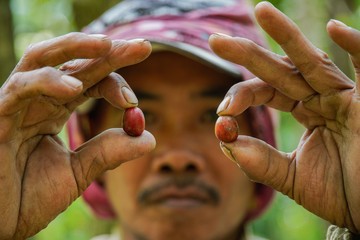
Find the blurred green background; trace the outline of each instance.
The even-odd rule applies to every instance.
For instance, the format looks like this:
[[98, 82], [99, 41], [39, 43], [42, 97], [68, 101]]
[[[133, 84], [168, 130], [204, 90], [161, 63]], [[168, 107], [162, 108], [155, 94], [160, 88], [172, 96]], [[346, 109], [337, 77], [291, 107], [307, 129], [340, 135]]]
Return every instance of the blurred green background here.
[[[73, 31], [78, 31], [105, 10], [119, 1], [111, 0], [7, 0], [0, 0], [0, 60], [0, 81], [4, 82], [29, 44], [50, 38]], [[335, 63], [349, 76], [353, 77], [351, 65], [347, 54], [342, 51], [330, 40], [326, 33], [326, 24], [330, 18], [338, 19], [355, 28], [360, 29], [360, 0], [275, 0], [271, 2], [294, 20], [313, 43], [318, 47], [328, 53]], [[288, 198], [278, 193], [272, 205], [261, 218], [252, 223], [251, 230], [258, 235], [269, 239], [280, 240], [284, 239], [299, 240], [308, 239], [306, 240], [324, 239], [328, 223], [308, 212]], [[44, 230], [30, 239], [37, 240], [65, 240], [86, 240], [97, 234], [105, 233], [112, 228], [112, 222], [100, 221], [94, 218], [90, 211], [80, 198], [63, 213], [59, 216]], [[278, 144], [280, 150], [287, 152], [293, 151], [304, 129], [300, 126], [286, 113], [281, 113], [277, 130]], [[275, 52], [282, 54], [281, 49], [269, 38], [270, 46]], [[62, 137], [66, 139], [65, 133], [61, 132]]]

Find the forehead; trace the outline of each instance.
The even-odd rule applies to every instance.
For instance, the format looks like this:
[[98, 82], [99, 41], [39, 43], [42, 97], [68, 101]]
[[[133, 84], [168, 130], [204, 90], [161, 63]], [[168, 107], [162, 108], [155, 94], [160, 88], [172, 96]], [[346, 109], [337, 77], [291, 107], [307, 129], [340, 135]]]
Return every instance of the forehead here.
[[146, 60], [138, 64], [121, 69], [118, 71], [132, 87], [134, 91], [138, 90], [150, 92], [155, 92], [164, 88], [187, 91], [192, 89], [193, 90], [205, 91], [215, 89], [225, 94], [229, 87], [241, 79], [234, 79], [234, 77], [226, 73], [210, 67], [206, 65], [176, 53], [165, 51], [152, 53]]

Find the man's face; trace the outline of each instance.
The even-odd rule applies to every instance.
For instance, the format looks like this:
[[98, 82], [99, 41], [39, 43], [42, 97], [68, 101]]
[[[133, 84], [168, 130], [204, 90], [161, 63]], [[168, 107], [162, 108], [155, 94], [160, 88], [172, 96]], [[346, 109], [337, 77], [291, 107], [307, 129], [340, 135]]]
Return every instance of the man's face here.
[[[219, 142], [214, 135], [214, 124], [217, 118], [216, 109], [227, 90], [234, 82], [226, 75], [182, 56], [168, 52], [153, 53], [145, 62], [120, 70], [121, 75], [127, 80], [139, 99], [139, 107], [143, 110], [146, 120], [146, 129], [155, 136], [157, 143], [156, 149], [148, 155], [126, 163], [106, 174], [104, 179], [109, 198], [119, 218], [125, 239], [230, 239], [234, 237], [246, 215], [254, 206], [254, 184], [250, 182], [237, 166], [224, 156], [219, 146]], [[121, 127], [122, 112], [107, 104], [102, 106], [101, 121], [97, 126], [96, 133], [111, 127]], [[238, 116], [241, 134], [251, 135], [246, 115]]]

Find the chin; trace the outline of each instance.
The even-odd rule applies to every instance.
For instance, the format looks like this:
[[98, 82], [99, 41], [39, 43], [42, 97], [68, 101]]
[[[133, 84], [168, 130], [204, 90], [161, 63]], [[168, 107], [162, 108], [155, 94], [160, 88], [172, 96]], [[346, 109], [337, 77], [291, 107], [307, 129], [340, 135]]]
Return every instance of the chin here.
[[[206, 225], [206, 221], [200, 224], [193, 224], [192, 221], [187, 222], [181, 221], [179, 222], [170, 220], [166, 223], [153, 224], [147, 225], [152, 227], [142, 229], [143, 234], [140, 234], [146, 237], [142, 239], [151, 240], [195, 240], [193, 239], [199, 240], [203, 240], [218, 239], [208, 235], [210, 228]], [[138, 238], [141, 239], [143, 238]]]
[[162, 214], [158, 215], [155, 220], [153, 216], [150, 218], [139, 217], [140, 222], [133, 222], [129, 229], [133, 229], [131, 236], [137, 236], [138, 237], [124, 238], [125, 240], [129, 239], [164, 240], [215, 240], [223, 240], [227, 236], [232, 235], [227, 232], [229, 230], [222, 229], [224, 224], [217, 221], [215, 216], [211, 217], [205, 214], [202, 214], [198, 211], [190, 212], [192, 211], [186, 211], [182, 213], [180, 212], [170, 215], [166, 214], [166, 216]]

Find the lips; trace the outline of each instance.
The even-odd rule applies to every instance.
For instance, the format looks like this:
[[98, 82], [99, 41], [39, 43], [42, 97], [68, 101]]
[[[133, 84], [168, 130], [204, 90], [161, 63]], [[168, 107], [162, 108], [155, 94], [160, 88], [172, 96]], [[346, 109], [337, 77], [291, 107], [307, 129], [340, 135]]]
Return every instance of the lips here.
[[150, 204], [161, 204], [170, 207], [195, 207], [199, 205], [210, 203], [212, 202], [208, 194], [200, 190], [195, 187], [189, 187], [181, 189], [172, 185], [171, 187], [167, 187], [160, 190], [156, 192], [149, 196], [147, 203]]

